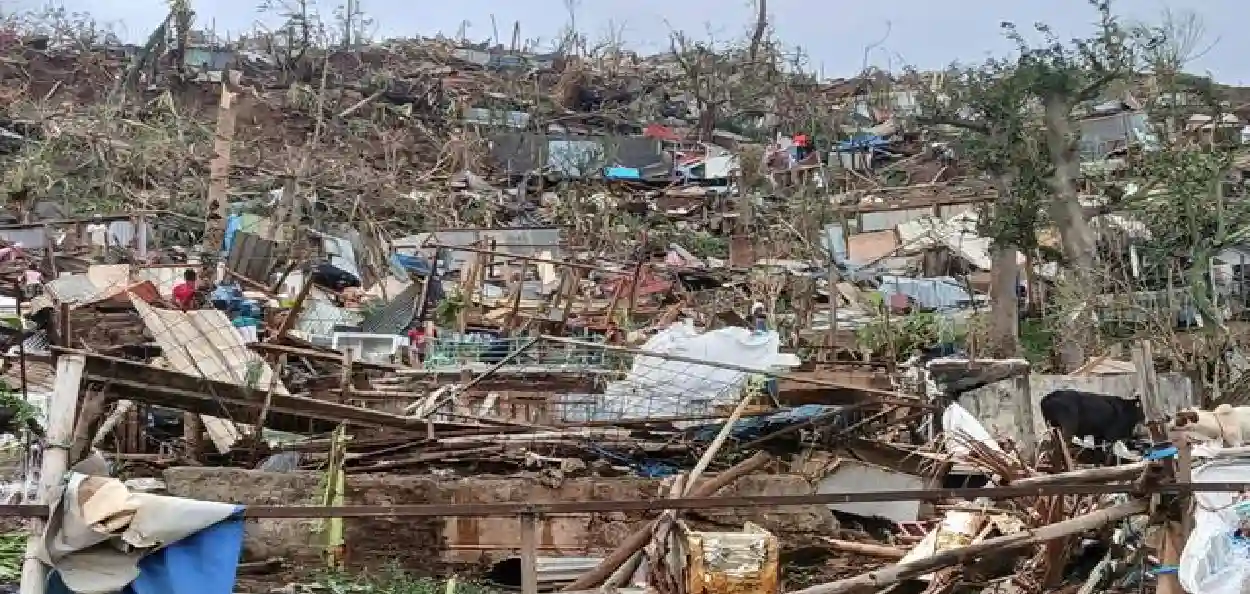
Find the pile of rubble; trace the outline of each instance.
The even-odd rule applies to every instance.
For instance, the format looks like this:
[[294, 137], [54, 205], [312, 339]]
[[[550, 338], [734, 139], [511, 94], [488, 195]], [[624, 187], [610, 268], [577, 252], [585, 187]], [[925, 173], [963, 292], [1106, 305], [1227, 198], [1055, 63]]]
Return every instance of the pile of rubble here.
[[[1239, 476], [1238, 458], [1194, 468], [1192, 456], [1229, 457], [1237, 451], [1190, 451], [1186, 439], [1161, 433], [1165, 416], [1201, 402], [1187, 376], [1155, 373], [1149, 349], [1132, 364], [1101, 356], [1070, 375], [1041, 375], [1028, 362], [987, 360], [965, 348], [987, 308], [995, 264], [977, 225], [977, 205], [997, 199], [996, 191], [970, 175], [941, 130], [916, 125], [914, 81], [869, 77], [791, 86], [786, 104], [827, 114], [859, 132], [843, 141], [824, 128], [762, 135], [777, 122], [750, 122], [750, 135], [709, 127], [708, 102], [678, 80], [687, 64], [673, 56], [594, 61], [428, 39], [292, 58], [239, 45], [148, 57], [151, 47], [63, 48], [23, 39], [0, 66], [30, 75], [0, 124], [10, 204], [0, 231], [0, 298], [9, 430], [28, 420], [44, 438], [43, 477], [78, 471], [67, 485], [22, 488], [70, 509], [105, 492], [119, 508], [102, 516], [98, 540], [83, 545], [53, 520], [37, 547], [67, 583], [87, 579], [74, 561], [111, 538], [135, 538], [141, 509], [162, 509], [161, 535], [177, 540], [236, 515], [235, 503], [269, 512], [233, 536], [246, 568], [285, 583], [306, 566], [367, 567], [386, 561], [431, 574], [465, 573], [523, 591], [648, 588], [665, 594], [734, 591], [822, 594], [911, 588], [927, 592], [1104, 591], [1146, 587], [1220, 593], [1232, 517], [1208, 510], [1235, 503], [1228, 493], [1191, 495], [1190, 475]], [[1056, 438], [1045, 448], [1041, 396], [1062, 388], [1143, 399], [1155, 438], [1138, 461], [1101, 467]], [[1040, 311], [1058, 268], [1021, 254], [1020, 310]], [[84, 110], [106, 79], [151, 100], [119, 116]], [[68, 187], [36, 183], [55, 151], [95, 155]], [[101, 204], [120, 195], [141, 209], [89, 216], [62, 210], [70, 190]], [[313, 524], [264, 508], [278, 505], [353, 508], [355, 516]], [[394, 519], [386, 514], [407, 505], [446, 505], [442, 513]], [[475, 507], [516, 504], [521, 526]], [[581, 501], [588, 506], [563, 515], [534, 508]], [[61, 106], [34, 119], [34, 96]], [[190, 512], [158, 494], [201, 500]]]

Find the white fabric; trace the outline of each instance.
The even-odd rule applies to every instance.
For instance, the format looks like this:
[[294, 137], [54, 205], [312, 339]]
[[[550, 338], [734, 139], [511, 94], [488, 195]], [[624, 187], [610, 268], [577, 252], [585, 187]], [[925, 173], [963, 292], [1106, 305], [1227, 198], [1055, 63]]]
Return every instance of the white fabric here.
[[[43, 562], [57, 569], [67, 587], [78, 594], [102, 594], [120, 590], [138, 576], [137, 563], [143, 556], [224, 520], [234, 513], [235, 505], [131, 492], [116, 479], [72, 473], [67, 485], [56, 492], [38, 555]], [[80, 502], [80, 491], [88, 486], [96, 490], [88, 500]]]
[[[626, 378], [608, 384], [590, 417], [598, 419], [666, 417], [708, 413], [710, 407], [736, 404], [750, 374], [735, 370], [637, 355]], [[659, 332], [640, 347], [643, 351], [673, 355], [715, 363], [722, 363], [763, 371], [798, 364], [794, 357], [779, 352], [780, 342], [777, 332], [756, 333], [745, 328], [728, 327], [701, 334], [688, 323], [679, 322]]]
[[[961, 440], [970, 438], [988, 447], [1001, 452], [1001, 448], [992, 436], [974, 416], [957, 403], [949, 405], [945, 410], [941, 418], [942, 427], [945, 437], [946, 451], [956, 458], [962, 458], [968, 455], [969, 449]], [[954, 438], [960, 436], [959, 440]]]
[[90, 244], [94, 246], [106, 246], [106, 237], [108, 229], [104, 224], [94, 223], [86, 226], [85, 231], [89, 239]]
[[[1178, 568], [1178, 576], [1184, 590], [1191, 594], [1241, 594], [1250, 582], [1250, 547], [1234, 543], [1232, 536], [1240, 521], [1231, 504], [1239, 497], [1238, 493], [1195, 492], [1196, 505], [1194, 529], [1183, 550]], [[1250, 482], [1250, 459], [1237, 459], [1210, 463], [1193, 471], [1192, 478], [1193, 482]]]

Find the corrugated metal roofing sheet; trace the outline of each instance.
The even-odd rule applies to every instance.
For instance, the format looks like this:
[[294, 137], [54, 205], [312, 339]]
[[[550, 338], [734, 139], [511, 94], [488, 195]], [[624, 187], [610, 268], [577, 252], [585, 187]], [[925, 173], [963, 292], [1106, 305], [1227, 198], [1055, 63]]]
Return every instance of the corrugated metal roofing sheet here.
[[76, 303], [90, 301], [99, 293], [99, 289], [86, 275], [65, 275], [46, 284], [46, 290], [58, 303]]
[[413, 283], [404, 290], [382, 308], [361, 323], [361, 331], [365, 333], [380, 334], [399, 334], [406, 328], [411, 321], [423, 289], [423, 283]]
[[[561, 228], [518, 228], [508, 229], [446, 231], [414, 234], [394, 241], [392, 247], [404, 253], [412, 253], [419, 249], [430, 239], [429, 243], [456, 246], [468, 246], [480, 240], [494, 241], [498, 252], [504, 254], [537, 257], [543, 252], [549, 252], [551, 259], [559, 260], [563, 258], [563, 252], [560, 247], [561, 235]], [[471, 252], [451, 250], [446, 256], [447, 269], [440, 261], [440, 272], [458, 271], [475, 255]], [[424, 252], [433, 252], [431, 248], [425, 248]]]
[[310, 340], [320, 340], [328, 344], [333, 333], [335, 326], [354, 326], [360, 323], [363, 317], [359, 313], [336, 306], [323, 294], [315, 298], [311, 293], [323, 293], [318, 289], [313, 289], [305, 303], [294, 329], [303, 334]]
[[136, 299], [134, 304], [152, 337], [161, 347], [163, 356], [170, 368], [185, 375], [208, 378], [241, 386], [254, 385], [263, 390], [272, 384], [274, 393], [288, 394], [286, 388], [273, 375], [273, 371], [263, 358], [247, 347], [240, 334], [223, 312], [216, 310], [183, 311], [158, 309]]

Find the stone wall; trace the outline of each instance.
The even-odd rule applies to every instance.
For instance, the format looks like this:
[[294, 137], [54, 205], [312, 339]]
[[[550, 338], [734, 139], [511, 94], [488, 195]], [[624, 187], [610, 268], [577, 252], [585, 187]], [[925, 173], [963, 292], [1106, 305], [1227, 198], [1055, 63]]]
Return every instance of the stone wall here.
[[[348, 562], [355, 566], [375, 567], [394, 562], [410, 569], [436, 571], [445, 563], [471, 563], [497, 560], [514, 554], [520, 543], [516, 518], [350, 518], [345, 520]], [[660, 480], [635, 478], [590, 478], [566, 480], [555, 488], [525, 477], [480, 477], [457, 479], [396, 475], [348, 475], [345, 505], [406, 505], [415, 504], [637, 500], [663, 497]], [[167, 469], [165, 478], [170, 495], [254, 505], [317, 505], [320, 497], [320, 474], [311, 472], [273, 473], [238, 469], [189, 467]], [[590, 556], [606, 554], [652, 515], [641, 512], [606, 512], [545, 517], [539, 524], [540, 556]], [[317, 564], [324, 540], [317, 520], [263, 519], [248, 522], [243, 556], [250, 560], [280, 557], [299, 564]], [[708, 510], [699, 516], [718, 525], [740, 526], [747, 519], [777, 532], [814, 531], [825, 533], [836, 524], [830, 511], [822, 506], [761, 509]], [[789, 475], [759, 475], [746, 477], [720, 494], [739, 496], [813, 493], [813, 486], [802, 477]]]
[[[1040, 410], [1040, 400], [1051, 391], [1063, 388], [1080, 390], [1129, 398], [1133, 398], [1136, 390], [1136, 376], [1132, 374], [1098, 375], [1071, 377], [1064, 375], [1034, 374], [1029, 376], [1029, 385], [1034, 435], [1041, 435], [1047, 432]], [[1002, 434], [1010, 437], [1018, 444], [1023, 442], [1017, 425], [1021, 414], [1015, 402], [1014, 381], [1005, 380], [962, 395], [958, 402], [975, 417], [993, 434]], [[1191, 380], [1187, 375], [1176, 373], [1161, 373], [1157, 375], [1159, 397], [1163, 413], [1170, 414], [1193, 405], [1196, 399]]]

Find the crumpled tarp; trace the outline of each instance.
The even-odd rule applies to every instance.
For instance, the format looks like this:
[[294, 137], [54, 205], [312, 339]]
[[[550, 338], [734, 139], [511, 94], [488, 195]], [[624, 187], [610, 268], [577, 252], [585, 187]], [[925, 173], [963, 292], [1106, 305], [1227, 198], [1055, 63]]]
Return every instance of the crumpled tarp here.
[[879, 293], [887, 299], [894, 294], [903, 294], [917, 302], [921, 308], [941, 311], [961, 308], [971, 304], [973, 299], [959, 281], [951, 277], [913, 278], [882, 275]]
[[[735, 405], [739, 399], [748, 379], [752, 374], [736, 370], [638, 355], [634, 360], [628, 375], [622, 380], [609, 383], [602, 394], [596, 395], [595, 409], [586, 416], [591, 420], [640, 419], [685, 416], [711, 413], [713, 407]], [[712, 363], [725, 363], [762, 372], [799, 364], [797, 358], [779, 353], [780, 341], [778, 334], [772, 331], [757, 333], [741, 327], [727, 327], [699, 334], [689, 323], [678, 322], [658, 333], [641, 346], [642, 351], [680, 356]]]
[[[789, 426], [816, 420], [819, 427], [831, 428], [836, 431], [846, 429], [863, 418], [860, 408], [835, 405], [807, 404], [768, 415], [740, 418], [731, 429], [730, 437], [739, 440], [752, 440], [776, 432]], [[724, 423], [718, 423], [695, 428], [692, 439], [696, 441], [710, 441], [718, 435]]]
[[[1184, 590], [1196, 594], [1241, 594], [1250, 582], [1250, 540], [1237, 536], [1236, 531], [1242, 521], [1238, 501], [1240, 494], [1229, 492], [1194, 492], [1197, 503], [1194, 512], [1195, 526], [1183, 549], [1178, 565], [1177, 576]], [[1192, 479], [1196, 482], [1250, 482], [1250, 462], [1242, 458], [1214, 462], [1192, 471]]]
[[242, 506], [133, 492], [116, 479], [74, 472], [66, 485], [54, 491], [52, 508], [37, 555], [54, 570], [48, 589], [49, 594], [102, 594], [126, 590], [135, 594], [231, 594], [243, 539]]

